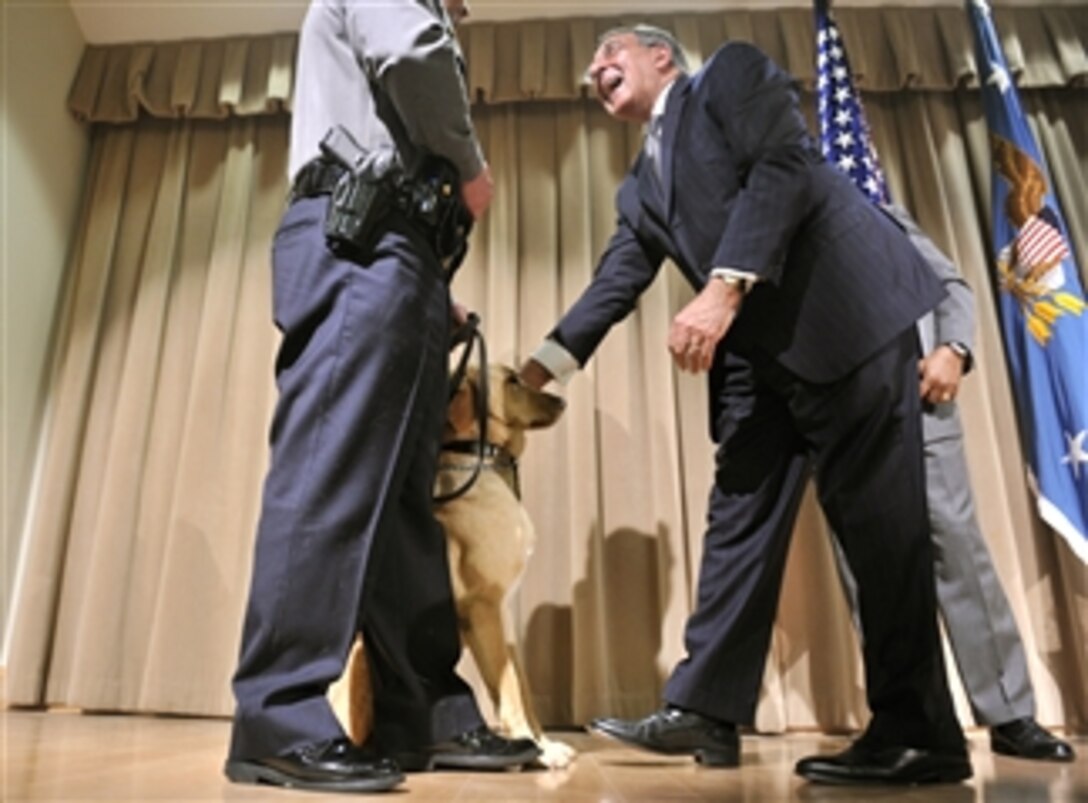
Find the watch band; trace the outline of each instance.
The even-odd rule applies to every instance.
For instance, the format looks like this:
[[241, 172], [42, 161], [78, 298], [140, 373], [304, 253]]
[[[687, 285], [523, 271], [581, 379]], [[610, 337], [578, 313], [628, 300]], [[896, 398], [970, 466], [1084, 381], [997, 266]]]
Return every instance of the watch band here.
[[962, 360], [966, 362], [970, 357], [970, 351], [966, 345], [958, 341], [947, 341], [942, 345], [945, 345], [953, 351]]

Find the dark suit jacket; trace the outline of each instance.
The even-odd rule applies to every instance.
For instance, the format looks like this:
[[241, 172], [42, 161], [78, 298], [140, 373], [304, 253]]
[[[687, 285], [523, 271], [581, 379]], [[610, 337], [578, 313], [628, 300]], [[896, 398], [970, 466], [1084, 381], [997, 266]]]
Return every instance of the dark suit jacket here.
[[696, 290], [703, 288], [713, 267], [727, 267], [754, 272], [761, 279], [747, 297], [722, 347], [751, 356], [755, 350], [777, 361], [805, 381], [821, 383], [838, 380], [915, 323], [942, 298], [941, 286], [900, 228], [885, 216], [835, 167], [824, 162], [807, 131], [792, 79], [754, 46], [733, 41], [720, 48], [696, 75], [679, 77], [668, 97], [662, 136], [662, 180], [658, 185], [647, 162], [640, 155], [617, 193], [618, 224], [591, 283], [550, 334], [584, 365], [610, 327], [629, 313], [666, 256], [671, 257]]

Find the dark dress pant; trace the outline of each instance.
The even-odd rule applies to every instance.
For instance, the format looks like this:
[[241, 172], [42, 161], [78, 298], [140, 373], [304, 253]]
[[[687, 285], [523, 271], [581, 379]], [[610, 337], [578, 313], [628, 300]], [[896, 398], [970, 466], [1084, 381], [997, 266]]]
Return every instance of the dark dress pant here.
[[791, 534], [810, 463], [814, 470], [820, 502], [858, 580], [868, 702], [873, 716], [864, 738], [872, 743], [962, 750], [963, 740], [947, 685], [938, 634], [931, 545], [928, 532], [922, 462], [916, 338], [912, 328], [838, 382], [821, 385], [804, 382], [768, 358], [755, 355], [750, 361], [727, 352], [712, 385], [719, 402], [715, 483], [711, 493], [696, 607], [684, 632], [687, 654], [667, 681], [666, 701], [728, 722], [753, 722]]
[[[963, 441], [963, 432], [955, 402], [940, 404], [923, 412], [923, 424], [927, 498], [931, 536], [933, 542], [938, 606], [953, 657], [976, 723], [990, 727], [1035, 715], [1035, 701], [1025, 648], [1013, 613], [977, 519]], [[840, 577], [852, 611], [857, 609], [856, 585], [840, 549], [835, 550]]]
[[288, 208], [274, 239], [273, 258], [275, 321], [283, 336], [276, 364], [278, 399], [271, 431], [271, 464], [265, 481], [238, 667], [232, 683], [237, 703], [229, 755], [234, 759], [267, 757], [344, 734], [326, 698], [327, 687], [341, 675], [356, 632], [365, 634], [375, 691], [374, 738], [387, 749], [422, 747], [483, 723], [472, 693], [454, 671], [461, 652], [443, 531], [433, 516], [431, 497], [446, 396], [450, 297], [440, 267], [424, 242], [405, 222], [393, 217], [365, 265], [339, 259], [326, 249], [322, 227], [327, 197], [298, 200]]

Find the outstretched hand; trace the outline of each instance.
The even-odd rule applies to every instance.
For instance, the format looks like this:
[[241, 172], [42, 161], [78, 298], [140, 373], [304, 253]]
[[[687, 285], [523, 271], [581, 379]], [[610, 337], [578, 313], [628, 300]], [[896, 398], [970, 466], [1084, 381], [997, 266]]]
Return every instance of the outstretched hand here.
[[521, 367], [519, 372], [519, 376], [523, 383], [534, 390], [540, 390], [553, 379], [551, 373], [539, 362], [529, 357]]
[[716, 279], [711, 279], [699, 294], [676, 315], [671, 326], [668, 341], [669, 350], [677, 366], [683, 371], [700, 372], [710, 369], [717, 345], [728, 331], [740, 307], [742, 295], [736, 288]]

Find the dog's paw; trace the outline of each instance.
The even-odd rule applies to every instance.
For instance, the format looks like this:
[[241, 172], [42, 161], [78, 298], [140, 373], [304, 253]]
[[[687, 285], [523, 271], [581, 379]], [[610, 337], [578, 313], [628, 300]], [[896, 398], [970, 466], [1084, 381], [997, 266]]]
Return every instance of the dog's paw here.
[[536, 740], [542, 754], [536, 759], [538, 763], [549, 769], [565, 769], [573, 763], [577, 754], [576, 750], [566, 743], [550, 739], [546, 737], [541, 737]]

